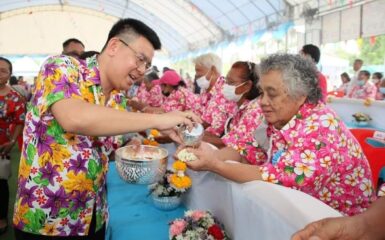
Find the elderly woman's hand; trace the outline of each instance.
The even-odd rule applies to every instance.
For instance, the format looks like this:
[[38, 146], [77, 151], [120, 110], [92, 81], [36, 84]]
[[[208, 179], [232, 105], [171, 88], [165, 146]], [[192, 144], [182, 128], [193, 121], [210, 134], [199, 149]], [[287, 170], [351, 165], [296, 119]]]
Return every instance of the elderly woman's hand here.
[[206, 143], [202, 143], [198, 149], [188, 148], [188, 151], [194, 154], [197, 158], [197, 160], [191, 161], [190, 161], [186, 163], [189, 168], [196, 171], [211, 171], [216, 167], [217, 163], [218, 165], [221, 161], [217, 158], [216, 154], [216, 150], [210, 145]]
[[13, 147], [15, 142], [10, 141], [1, 145], [0, 146], [0, 154], [7, 154], [12, 150], [12, 146]]

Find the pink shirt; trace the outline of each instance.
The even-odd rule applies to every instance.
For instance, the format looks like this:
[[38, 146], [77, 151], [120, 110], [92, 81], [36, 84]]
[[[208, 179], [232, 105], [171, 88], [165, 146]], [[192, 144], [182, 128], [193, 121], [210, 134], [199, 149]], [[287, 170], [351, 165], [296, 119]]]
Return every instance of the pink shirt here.
[[349, 95], [350, 98], [363, 99], [375, 99], [377, 91], [377, 89], [375, 85], [369, 81], [367, 81], [363, 86], [355, 85]]
[[181, 111], [191, 110], [191, 105], [193, 105], [196, 101], [197, 96], [188, 89], [184, 87], [179, 87], [178, 89], [173, 91], [169, 96], [164, 98], [164, 101], [161, 107], [167, 112], [178, 110]]
[[164, 97], [162, 94], [160, 85], [154, 85], [150, 91], [147, 91], [147, 90], [144, 83], [142, 83], [139, 88], [138, 90], [137, 97], [140, 102], [143, 102], [147, 104], [152, 107], [159, 107], [162, 105], [164, 98]]
[[229, 130], [222, 138], [225, 145], [233, 148], [238, 151], [241, 155], [245, 157], [249, 163], [254, 165], [256, 164], [260, 165], [266, 161], [267, 157], [266, 151], [261, 147], [260, 147], [258, 142], [254, 139], [255, 130], [263, 123], [264, 119], [262, 112], [257, 99], [251, 101], [246, 101], [242, 104], [237, 112], [228, 125]]
[[372, 174], [367, 160], [358, 142], [340, 119], [336, 117], [336, 114], [322, 103], [316, 104], [304, 104], [296, 115], [279, 131], [270, 125], [267, 132], [272, 144], [268, 152], [269, 160], [262, 168], [262, 176], [263, 180], [271, 182], [302, 191], [320, 200], [343, 213], [349, 215], [354, 215], [364, 211], [375, 198], [372, 188]]
[[[206, 97], [202, 98], [201, 103], [202, 103], [201, 108], [203, 112], [201, 116], [202, 120], [206, 122], [211, 125], [205, 130], [217, 136], [221, 136], [223, 134], [226, 121], [228, 118], [234, 116], [238, 108], [236, 102], [227, 100], [222, 94], [222, 90], [224, 83], [224, 78], [220, 77], [217, 81], [213, 88], [210, 92]], [[203, 105], [205, 100], [207, 100], [207, 104]]]

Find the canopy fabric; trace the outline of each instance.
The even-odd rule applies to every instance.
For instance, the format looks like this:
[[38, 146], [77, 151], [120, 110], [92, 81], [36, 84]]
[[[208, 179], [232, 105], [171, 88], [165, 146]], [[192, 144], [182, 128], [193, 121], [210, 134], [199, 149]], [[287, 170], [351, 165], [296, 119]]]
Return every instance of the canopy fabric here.
[[86, 46], [86, 50], [100, 50], [104, 45], [109, 29], [120, 18], [125, 18], [129, 17], [141, 20], [157, 31], [163, 44], [163, 53], [168, 56], [175, 56], [220, 42], [263, 29], [288, 21], [287, 13], [290, 6], [285, 0], [143, 0], [53, 0], [1, 0], [0, 5], [0, 54], [14, 55], [19, 54], [53, 54], [61, 52], [61, 43], [68, 38], [75, 37], [83, 41]]

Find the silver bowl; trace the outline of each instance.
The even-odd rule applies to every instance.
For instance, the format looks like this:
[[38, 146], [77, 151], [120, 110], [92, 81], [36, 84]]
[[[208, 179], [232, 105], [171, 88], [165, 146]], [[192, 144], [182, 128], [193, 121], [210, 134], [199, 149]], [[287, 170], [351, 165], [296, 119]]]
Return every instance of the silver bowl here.
[[168, 151], [163, 148], [152, 146], [143, 145], [137, 146], [130, 145], [128, 146], [122, 147], [116, 150], [115, 157], [116, 155], [116, 167], [121, 178], [130, 183], [143, 184], [151, 184], [161, 179], [165, 173], [167, 164]]
[[152, 198], [152, 201], [154, 205], [157, 209], [168, 211], [173, 210], [179, 207], [181, 203], [181, 198], [180, 196], [176, 196], [160, 197], [153, 194], [151, 194]]
[[200, 124], [198, 123], [194, 123], [194, 127], [190, 132], [185, 125], [181, 126], [179, 129], [179, 133], [180, 137], [185, 145], [188, 146], [195, 147], [199, 146], [203, 137], [204, 133], [204, 127]]

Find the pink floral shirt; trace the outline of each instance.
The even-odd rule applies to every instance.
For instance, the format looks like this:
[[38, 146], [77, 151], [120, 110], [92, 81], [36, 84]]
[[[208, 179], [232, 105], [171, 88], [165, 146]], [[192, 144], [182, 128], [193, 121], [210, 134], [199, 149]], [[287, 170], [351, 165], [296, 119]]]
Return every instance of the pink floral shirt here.
[[262, 176], [263, 180], [271, 182], [302, 191], [322, 201], [332, 207], [347, 215], [355, 215], [365, 210], [375, 198], [373, 190], [371, 171], [367, 160], [359, 144], [345, 125], [334, 112], [323, 104], [304, 104], [296, 115], [279, 131], [270, 125], [266, 134], [270, 137], [271, 144], [268, 154], [269, 162], [262, 167]]
[[183, 111], [190, 110], [192, 105], [196, 102], [197, 96], [188, 89], [183, 87], [179, 87], [178, 89], [173, 91], [169, 96], [164, 98], [164, 101], [161, 107], [167, 112], [179, 110], [179, 111]]
[[254, 137], [255, 132], [258, 127], [260, 127], [264, 120], [262, 112], [257, 99], [251, 101], [246, 101], [242, 104], [234, 117], [230, 121], [228, 125], [229, 131], [225, 131], [225, 135], [221, 138], [227, 147], [228, 145], [238, 151], [241, 155], [245, 157], [250, 164], [257, 164], [259, 165], [265, 162], [267, 158], [267, 155], [265, 150], [259, 146]]
[[378, 196], [381, 197], [385, 197], [385, 183], [383, 183], [380, 187], [378, 192]]
[[[217, 136], [221, 136], [224, 132], [224, 128], [227, 118], [234, 116], [238, 108], [236, 102], [230, 101], [225, 98], [222, 93], [222, 89], [224, 84], [224, 78], [222, 77], [217, 80], [215, 85], [212, 90], [208, 96], [202, 97], [203, 100], [201, 100], [203, 112], [201, 116], [202, 120], [206, 122], [211, 125], [205, 130]], [[205, 100], [207, 100], [207, 104], [203, 105]]]
[[150, 91], [147, 91], [147, 90], [144, 83], [142, 83], [138, 90], [137, 97], [140, 102], [144, 102], [145, 103], [152, 107], [160, 107], [162, 104], [164, 100], [164, 96], [162, 94], [160, 85], [154, 85]]
[[375, 99], [377, 91], [377, 89], [375, 85], [369, 81], [367, 81], [364, 86], [355, 85], [354, 87], [349, 94], [350, 99], [351, 98], [362, 99]]

